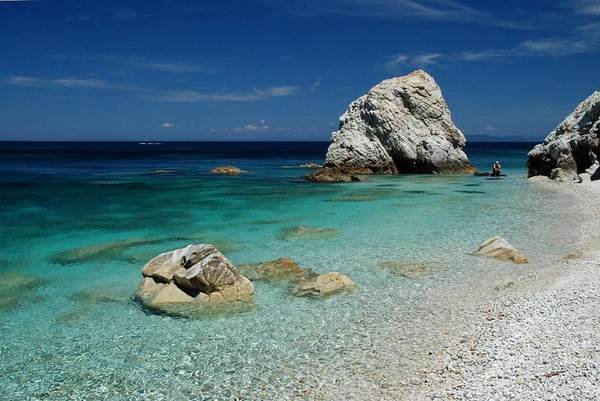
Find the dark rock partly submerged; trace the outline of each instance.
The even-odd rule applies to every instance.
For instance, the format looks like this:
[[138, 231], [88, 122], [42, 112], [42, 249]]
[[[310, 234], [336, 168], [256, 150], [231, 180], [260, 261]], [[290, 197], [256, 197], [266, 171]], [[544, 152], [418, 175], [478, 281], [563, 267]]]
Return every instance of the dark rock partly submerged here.
[[352, 181], [350, 176], [363, 174], [418, 173], [472, 173], [476, 170], [469, 162], [463, 150], [466, 142], [464, 135], [454, 124], [439, 87], [431, 76], [421, 69], [406, 76], [386, 80], [372, 88], [369, 92], [352, 103], [341, 117], [339, 129], [332, 134], [332, 141], [327, 153], [324, 169], [313, 172], [307, 176], [307, 180], [325, 182]]

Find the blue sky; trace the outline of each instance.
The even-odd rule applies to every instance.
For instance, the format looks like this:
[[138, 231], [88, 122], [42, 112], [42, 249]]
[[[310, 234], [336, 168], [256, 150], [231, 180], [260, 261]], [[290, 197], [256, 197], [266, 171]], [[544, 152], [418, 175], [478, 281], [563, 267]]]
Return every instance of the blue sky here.
[[468, 137], [476, 135], [543, 137], [585, 97], [600, 87], [600, 0], [526, 1], [408, 0], [219, 1], [50, 1], [0, 1], [0, 140], [328, 140], [346, 106], [381, 80], [422, 68], [430, 72], [441, 86], [456, 123]]

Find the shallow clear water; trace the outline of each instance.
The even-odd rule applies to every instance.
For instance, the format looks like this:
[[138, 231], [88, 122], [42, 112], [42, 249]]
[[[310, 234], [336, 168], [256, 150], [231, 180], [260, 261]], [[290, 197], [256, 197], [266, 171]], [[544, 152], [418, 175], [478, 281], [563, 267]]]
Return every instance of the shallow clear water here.
[[[213, 400], [236, 399], [383, 399], [402, 384], [402, 369], [419, 359], [419, 344], [407, 340], [412, 335], [425, 338], [436, 329], [435, 310], [421, 313], [423, 296], [434, 290], [442, 294], [465, 291], [465, 283], [473, 283], [472, 293], [491, 291], [499, 276], [525, 267], [504, 266], [469, 255], [487, 236], [503, 235], [531, 257], [533, 266], [569, 247], [559, 239], [578, 224], [557, 231], [553, 225], [569, 208], [543, 208], [549, 190], [526, 182], [524, 163], [529, 144], [472, 144], [467, 151], [473, 163], [483, 170], [498, 158], [509, 176], [500, 180], [454, 175], [373, 176], [363, 183], [323, 185], [301, 181], [306, 169], [282, 167], [322, 161], [327, 145], [320, 143], [270, 144], [172, 144], [154, 145], [122, 144], [0, 144], [0, 273], [4, 284], [0, 285], [0, 392], [13, 400], [118, 399]], [[236, 264], [290, 257], [318, 272], [340, 271], [349, 275], [359, 285], [355, 292], [322, 300], [292, 297], [283, 286], [256, 282], [254, 310], [245, 313], [191, 320], [148, 313], [132, 299], [144, 263], [156, 254], [195, 242], [215, 243]], [[384, 261], [424, 262], [431, 266], [430, 272], [417, 280], [401, 277], [379, 266]], [[296, 240], [285, 239], [284, 230], [298, 226], [335, 229], [334, 235]], [[232, 164], [249, 171], [241, 177], [218, 177], [207, 174], [212, 166]], [[6, 284], [12, 271], [24, 274], [30, 282], [20, 286]], [[569, 199], [558, 199], [557, 205], [569, 206]]]

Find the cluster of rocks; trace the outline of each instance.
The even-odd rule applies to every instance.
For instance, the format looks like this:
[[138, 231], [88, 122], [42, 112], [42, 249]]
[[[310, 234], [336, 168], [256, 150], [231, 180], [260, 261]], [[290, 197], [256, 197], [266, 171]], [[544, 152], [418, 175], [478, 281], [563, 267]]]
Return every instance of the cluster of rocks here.
[[282, 283], [288, 286], [290, 293], [297, 296], [329, 296], [340, 292], [352, 290], [356, 284], [347, 276], [338, 272], [331, 272], [320, 275], [309, 269], [301, 267], [295, 260], [287, 258], [281, 258], [276, 260], [253, 264], [240, 265], [240, 270], [249, 277], [254, 280], [260, 280], [269, 282]]
[[142, 270], [143, 279], [138, 288], [136, 295], [142, 304], [152, 309], [167, 313], [184, 314], [192, 314], [196, 311], [208, 310], [214, 306], [233, 306], [240, 303], [251, 304], [253, 300], [254, 286], [248, 277], [241, 274], [240, 270], [254, 280], [263, 280], [287, 284], [292, 294], [298, 296], [328, 296], [353, 289], [355, 285], [350, 278], [340, 272], [335, 272], [319, 275], [308, 269], [301, 268], [293, 259], [282, 259], [250, 265], [241, 265], [239, 270], [214, 246], [206, 244], [197, 244], [161, 254], [149, 261]]
[[327, 152], [324, 168], [312, 172], [307, 176], [308, 180], [324, 182], [339, 182], [358, 181], [361, 174], [416, 173], [471, 173], [475, 171], [463, 150], [466, 142], [464, 135], [453, 123], [450, 111], [435, 80], [424, 71], [418, 70], [406, 76], [385, 80], [374, 87], [365, 95], [352, 102], [345, 113], [340, 118], [339, 130], [332, 134], [332, 142]]
[[544, 176], [557, 181], [565, 182], [580, 182], [600, 179], [599, 161], [600, 151], [600, 91], [596, 91], [579, 105], [576, 109], [547, 136], [542, 144], [537, 145], [528, 153], [528, 177]]

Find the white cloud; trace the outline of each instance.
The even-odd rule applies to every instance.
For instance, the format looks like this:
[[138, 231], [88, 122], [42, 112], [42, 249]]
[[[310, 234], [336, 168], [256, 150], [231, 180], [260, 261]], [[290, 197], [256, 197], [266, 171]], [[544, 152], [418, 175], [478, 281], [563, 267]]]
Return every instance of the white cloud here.
[[315, 92], [320, 86], [322, 81], [322, 77], [320, 75], [317, 80], [314, 83], [310, 85], [310, 90], [311, 92]]
[[274, 87], [270, 87], [263, 89], [256, 89], [254, 90], [257, 95], [262, 98], [279, 97], [287, 96], [291, 95], [295, 93], [300, 89], [296, 86], [276, 86]]
[[158, 71], [162, 72], [175, 73], [192, 73], [199, 72], [206, 73], [213, 72], [208, 69], [200, 65], [186, 63], [172, 62], [130, 62], [128, 63], [122, 63], [124, 64], [140, 68]]
[[592, 15], [600, 15], [600, 0], [572, 0], [571, 6], [577, 14]]
[[519, 28], [518, 24], [507, 21], [463, 4], [456, 0], [326, 0], [296, 1], [281, 2], [276, 0], [262, 0], [262, 4], [287, 14], [312, 16], [313, 15], [337, 15], [364, 18], [419, 18], [423, 19], [451, 21], [493, 25], [514, 28]]
[[392, 57], [390, 61], [386, 64], [386, 68], [390, 70], [395, 70], [402, 66], [419, 67], [423, 67], [439, 63], [439, 59], [443, 56], [441, 53], [421, 53], [423, 54], [412, 55], [402, 54], [398, 54]]
[[261, 120], [259, 124], [248, 124], [244, 126], [240, 127], [236, 127], [231, 131], [236, 132], [261, 132], [270, 131], [271, 127], [267, 124], [265, 120]]
[[484, 127], [484, 130], [491, 132], [495, 131], [496, 129], [496, 128], [490, 125], [488, 125]]
[[8, 79], [9, 84], [17, 86], [30, 86], [35, 87], [48, 86], [52, 86], [74, 88], [108, 88], [112, 86], [105, 81], [96, 79], [82, 79], [70, 78], [48, 79], [23, 76], [13, 76]]
[[445, 54], [437, 53], [425, 53], [414, 55], [400, 54], [392, 56], [390, 60], [385, 65], [389, 70], [394, 70], [402, 66], [419, 67], [436, 64], [442, 58], [447, 62], [465, 62], [495, 60], [508, 60], [520, 57], [558, 57], [589, 53], [595, 53], [600, 51], [600, 23], [590, 23], [575, 28], [572, 33], [559, 38], [555, 37], [524, 41], [511, 48], [487, 49], [474, 51], [470, 50], [454, 53]]
[[8, 78], [5, 82], [13, 86], [32, 87], [61, 88], [106, 89], [122, 91], [140, 95], [153, 100], [180, 103], [211, 102], [251, 102], [267, 100], [271, 98], [278, 97], [290, 96], [296, 93], [300, 88], [296, 86], [281, 86], [269, 87], [262, 89], [255, 89], [250, 92], [226, 93], [209, 93], [190, 90], [160, 90], [116, 83], [109, 82], [104, 80], [96, 79], [63, 78], [53, 79], [24, 76], [14, 76]]
[[295, 86], [279, 86], [275, 87], [270, 87], [263, 89], [256, 89], [252, 92], [246, 93], [207, 93], [195, 91], [168, 91], [154, 96], [154, 99], [161, 101], [190, 103], [197, 102], [250, 102], [268, 100], [268, 98], [289, 96], [294, 94], [298, 91], [299, 87]]
[[160, 127], [168, 129], [171, 128], [175, 127], [174, 123], [166, 122], [160, 125], [162, 126]]
[[248, 102], [261, 100], [263, 99], [254, 93], [246, 94], [239, 93], [217, 94], [209, 94], [201, 92], [189, 90], [184, 91], [167, 91], [152, 96], [152, 98], [159, 101], [163, 101], [179, 103], [211, 102]]

